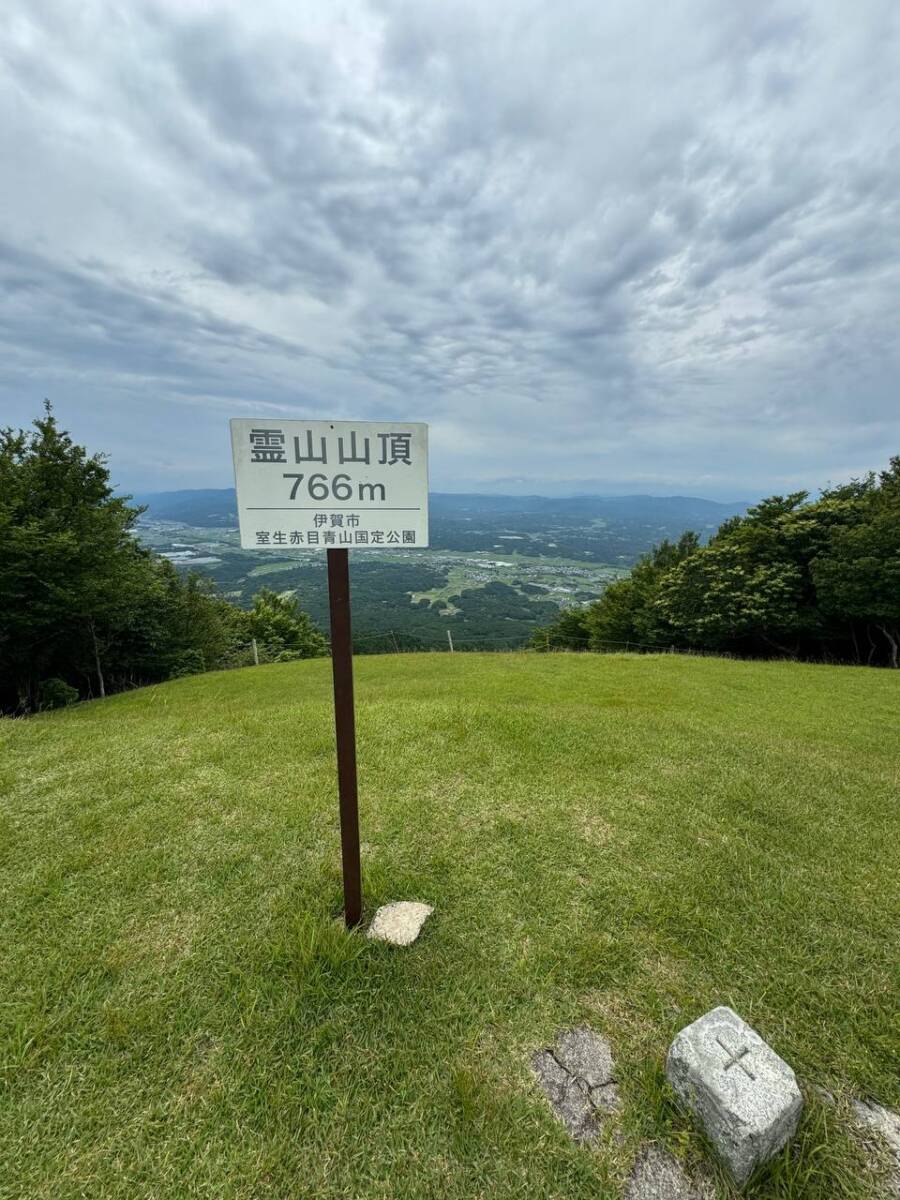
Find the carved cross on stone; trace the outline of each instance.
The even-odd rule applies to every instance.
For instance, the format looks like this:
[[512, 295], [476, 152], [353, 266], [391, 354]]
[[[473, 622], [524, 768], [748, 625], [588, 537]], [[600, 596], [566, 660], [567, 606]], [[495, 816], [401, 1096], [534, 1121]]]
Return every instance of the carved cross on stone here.
[[725, 1052], [729, 1059], [726, 1063], [723, 1068], [726, 1072], [732, 1067], [737, 1066], [745, 1073], [750, 1080], [755, 1080], [755, 1075], [742, 1061], [750, 1052], [750, 1048], [745, 1045], [739, 1050], [735, 1051], [730, 1048], [719, 1036], [716, 1036], [716, 1041]]
[[721, 1005], [702, 1016], [677, 1034], [670, 1047], [665, 1072], [678, 1098], [695, 1116], [740, 1187], [758, 1166], [770, 1160], [793, 1138], [804, 1102], [793, 1071], [735, 1011]]

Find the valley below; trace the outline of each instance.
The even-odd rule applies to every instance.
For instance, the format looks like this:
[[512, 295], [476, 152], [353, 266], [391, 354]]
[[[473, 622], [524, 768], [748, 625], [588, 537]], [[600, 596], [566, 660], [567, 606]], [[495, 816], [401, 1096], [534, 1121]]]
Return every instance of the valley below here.
[[[565, 499], [437, 494], [431, 496], [431, 546], [427, 549], [367, 549], [351, 555], [355, 642], [360, 651], [449, 648], [448, 632], [458, 649], [508, 649], [524, 644], [536, 629], [554, 619], [561, 608], [590, 604], [612, 582], [625, 576], [640, 556], [664, 539], [674, 539], [690, 527], [706, 539], [723, 520], [746, 507], [683, 497], [580, 497]], [[224, 597], [245, 608], [263, 587], [292, 595], [323, 629], [328, 627], [328, 604], [324, 554], [287, 548], [248, 550], [240, 547], [233, 490], [164, 493], [135, 498], [146, 508], [137, 528], [141, 541], [183, 571], [194, 570], [210, 580]]]

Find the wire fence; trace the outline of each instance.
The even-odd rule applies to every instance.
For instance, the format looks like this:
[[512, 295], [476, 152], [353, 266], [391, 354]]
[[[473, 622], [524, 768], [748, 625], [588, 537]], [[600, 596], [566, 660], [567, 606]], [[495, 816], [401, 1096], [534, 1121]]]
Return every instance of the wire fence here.
[[622, 641], [556, 634], [548, 630], [538, 629], [523, 635], [503, 636], [461, 637], [451, 634], [451, 638], [430, 637], [390, 630], [380, 633], [367, 633], [354, 637], [354, 650], [359, 653], [371, 652], [371, 644], [380, 642], [388, 652], [444, 652], [486, 650], [544, 653], [549, 652], [587, 652], [675, 654], [709, 657], [736, 657], [728, 652], [680, 647], [667, 643], [646, 643], [633, 640]]
[[[367, 631], [353, 635], [353, 650], [356, 655], [489, 652], [500, 653], [585, 653], [681, 654], [696, 657], [738, 657], [728, 652], [685, 648], [673, 645], [558, 635], [546, 630], [538, 630], [525, 634], [508, 635], [455, 636], [422, 635], [400, 630], [387, 629], [382, 631]], [[221, 663], [222, 668], [233, 668], [294, 660], [305, 656], [297, 652], [259, 642], [248, 642], [232, 649]], [[326, 643], [326, 653], [330, 653], [330, 644]]]

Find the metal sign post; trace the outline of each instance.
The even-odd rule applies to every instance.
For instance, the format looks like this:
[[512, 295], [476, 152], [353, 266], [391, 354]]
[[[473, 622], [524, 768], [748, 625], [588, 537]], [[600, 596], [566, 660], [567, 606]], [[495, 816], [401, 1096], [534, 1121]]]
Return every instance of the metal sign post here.
[[416, 423], [294, 421], [233, 419], [231, 427], [241, 548], [286, 552], [326, 549], [329, 599], [345, 920], [348, 928], [359, 923], [362, 910], [348, 548], [389, 552], [428, 546], [427, 425]]
[[357, 925], [361, 918], [361, 877], [357, 782], [349, 572], [349, 555], [346, 549], [335, 548], [327, 550], [327, 563], [335, 724], [345, 922], [348, 928]]

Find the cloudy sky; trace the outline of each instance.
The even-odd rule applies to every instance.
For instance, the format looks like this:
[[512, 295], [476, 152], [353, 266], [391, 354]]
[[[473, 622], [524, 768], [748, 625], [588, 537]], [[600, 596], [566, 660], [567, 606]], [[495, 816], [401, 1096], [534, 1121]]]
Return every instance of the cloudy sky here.
[[115, 480], [136, 490], [229, 485], [229, 416], [407, 419], [431, 422], [432, 486], [445, 490], [687, 493], [734, 499], [844, 479], [900, 454], [900, 12], [897, 0], [564, 0], [239, 0], [235, 3], [7, 0], [0, 36], [0, 423], [27, 424], [46, 395], [77, 439], [111, 454]]

